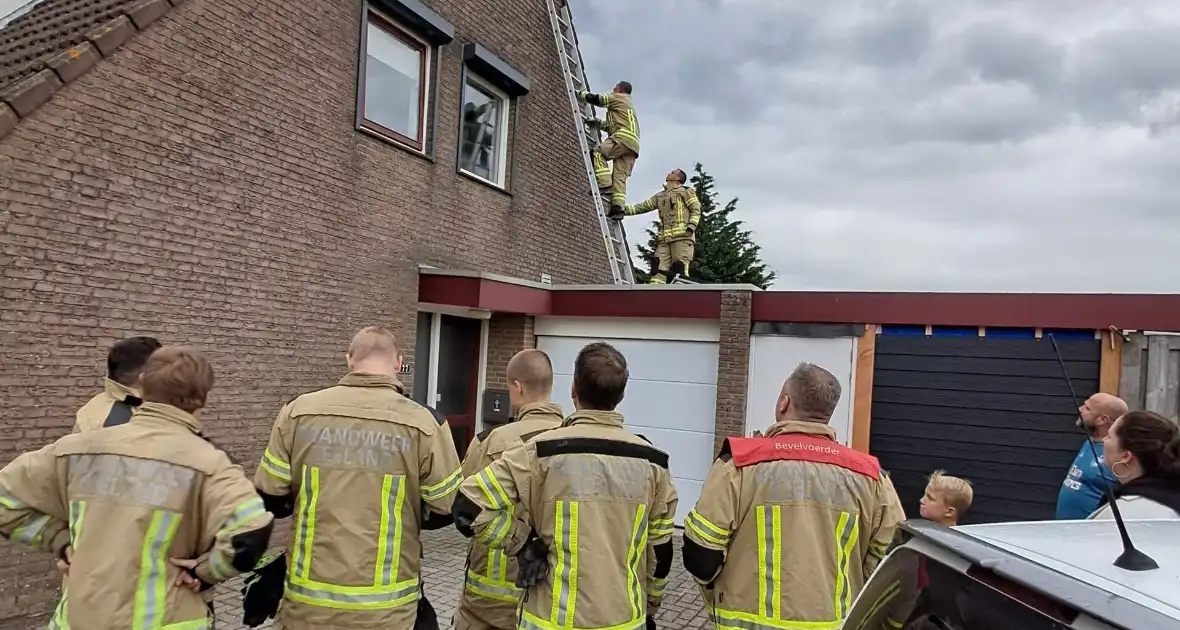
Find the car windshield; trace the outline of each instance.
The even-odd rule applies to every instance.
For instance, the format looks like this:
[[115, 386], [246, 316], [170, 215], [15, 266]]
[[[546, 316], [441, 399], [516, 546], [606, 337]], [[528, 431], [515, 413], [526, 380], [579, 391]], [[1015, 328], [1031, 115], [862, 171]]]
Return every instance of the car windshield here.
[[[907, 547], [901, 547], [889, 556], [868, 583], [843, 626], [843, 630], [1069, 630], [1069, 625], [1041, 612], [988, 584], [987, 580], [971, 577]], [[1070, 615], [1061, 613], [1061, 617], [1073, 621]]]

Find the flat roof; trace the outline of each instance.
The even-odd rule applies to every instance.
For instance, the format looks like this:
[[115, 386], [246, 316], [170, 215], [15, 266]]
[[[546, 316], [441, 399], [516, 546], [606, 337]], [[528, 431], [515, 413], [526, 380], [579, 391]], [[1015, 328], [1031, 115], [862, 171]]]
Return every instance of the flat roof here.
[[749, 294], [752, 322], [857, 323], [892, 325], [978, 326], [1025, 328], [1103, 330], [1110, 329], [1180, 332], [1180, 294], [946, 293], [805, 291], [763, 290], [749, 284], [595, 285], [552, 285], [497, 274], [420, 266], [419, 301], [466, 308], [544, 316], [570, 316], [640, 318], [720, 319], [724, 294]]

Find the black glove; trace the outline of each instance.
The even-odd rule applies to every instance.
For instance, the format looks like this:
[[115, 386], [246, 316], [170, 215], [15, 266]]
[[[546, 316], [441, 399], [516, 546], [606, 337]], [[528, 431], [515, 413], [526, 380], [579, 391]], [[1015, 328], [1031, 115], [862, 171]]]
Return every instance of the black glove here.
[[646, 620], [646, 630], [657, 630], [657, 627], [653, 615], [647, 615]]
[[241, 591], [243, 598], [243, 624], [251, 628], [256, 627], [275, 617], [283, 597], [287, 567], [285, 553], [280, 553], [265, 557], [259, 561], [254, 570], [246, 579]]
[[516, 583], [517, 588], [530, 588], [538, 583], [546, 577], [549, 569], [548, 562], [548, 550], [544, 543], [534, 532], [517, 555], [520, 569]]
[[436, 611], [427, 599], [423, 591], [417, 603], [417, 613], [414, 625], [412, 630], [439, 630], [439, 625]]

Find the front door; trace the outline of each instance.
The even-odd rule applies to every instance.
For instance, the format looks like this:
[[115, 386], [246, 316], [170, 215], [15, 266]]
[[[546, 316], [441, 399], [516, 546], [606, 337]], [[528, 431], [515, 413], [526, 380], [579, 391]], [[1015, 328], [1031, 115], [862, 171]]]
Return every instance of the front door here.
[[464, 457], [475, 432], [481, 328], [480, 320], [441, 314], [439, 324], [439, 336], [436, 409], [446, 417], [452, 432], [460, 457]]

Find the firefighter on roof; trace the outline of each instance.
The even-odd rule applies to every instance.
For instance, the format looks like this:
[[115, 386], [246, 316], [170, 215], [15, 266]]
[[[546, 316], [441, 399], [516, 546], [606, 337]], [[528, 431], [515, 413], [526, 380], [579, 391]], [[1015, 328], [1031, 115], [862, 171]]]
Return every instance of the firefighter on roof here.
[[842, 393], [837, 377], [817, 366], [802, 363], [785, 382], [776, 406], [776, 421], [762, 438], [729, 438], [706, 478], [699, 501], [685, 519], [683, 559], [686, 568], [704, 588], [706, 608], [718, 628], [806, 628], [810, 630], [838, 630], [860, 589], [887, 551], [904, 513], [893, 487], [873, 457], [840, 445], [828, 423]]
[[572, 388], [575, 410], [561, 426], [508, 449], [501, 458], [464, 482], [454, 505], [455, 525], [468, 537], [474, 536], [488, 547], [519, 555], [521, 573], [517, 584], [525, 589], [518, 629], [638, 630], [652, 626], [651, 616], [661, 600], [673, 557], [672, 536], [677, 499], [668, 469], [668, 455], [624, 428], [624, 417], [614, 409], [622, 401], [628, 375], [625, 358], [610, 345], [599, 342], [583, 347], [575, 362]]
[[106, 630], [133, 628], [209, 628], [211, 611], [197, 592], [251, 570], [267, 548], [274, 522], [243, 470], [201, 435], [201, 423], [194, 414], [204, 406], [214, 380], [212, 368], [200, 354], [184, 348], [164, 348], [153, 353], [142, 373], [143, 402], [131, 423], [69, 435], [36, 452], [23, 454], [0, 471], [0, 536], [56, 554], [64, 566], [65, 577], [61, 599], [49, 627]]
[[690, 264], [694, 256], [697, 228], [701, 219], [701, 206], [694, 189], [685, 185], [687, 178], [683, 170], [676, 169], [667, 174], [664, 190], [645, 201], [625, 208], [625, 214], [629, 216], [640, 215], [656, 210], [659, 218], [659, 229], [657, 236], [656, 256], [658, 265], [648, 283], [655, 284], [670, 283], [678, 277], [688, 277]]
[[[553, 374], [550, 358], [540, 350], [528, 349], [520, 352], [511, 359], [506, 370], [511, 407], [516, 419], [508, 424], [484, 431], [475, 438], [463, 463], [464, 476], [471, 478], [500, 457], [508, 447], [528, 440], [548, 430], [560, 426], [564, 418], [563, 409], [551, 401]], [[517, 627], [517, 607], [524, 592], [516, 585], [519, 569], [517, 560], [500, 549], [491, 549], [473, 540], [468, 556], [464, 591], [454, 619], [454, 630], [511, 630]]]
[[393, 335], [382, 327], [368, 327], [357, 333], [347, 353], [349, 372], [336, 386], [299, 396], [281, 409], [254, 480], [269, 509], [278, 517], [296, 516], [286, 561], [290, 565], [279, 622], [285, 630], [323, 630], [339, 628], [413, 628], [421, 606], [421, 529], [449, 525], [451, 504], [463, 477], [451, 433], [429, 410], [404, 396], [396, 376], [401, 364]]
[[[605, 120], [589, 119], [586, 124], [600, 128], [607, 133], [608, 137], [592, 149], [592, 154], [598, 186], [604, 197], [609, 193], [610, 210], [607, 216], [622, 217], [626, 203], [627, 181], [632, 173], [639, 154], [639, 124], [631, 101], [632, 85], [628, 82], [620, 81], [610, 93], [600, 94], [578, 91], [577, 96], [580, 101], [606, 109]], [[607, 161], [611, 163], [608, 168]]]

